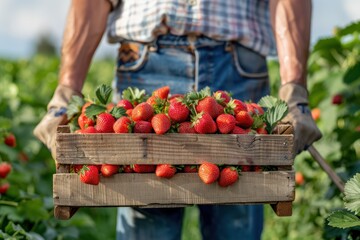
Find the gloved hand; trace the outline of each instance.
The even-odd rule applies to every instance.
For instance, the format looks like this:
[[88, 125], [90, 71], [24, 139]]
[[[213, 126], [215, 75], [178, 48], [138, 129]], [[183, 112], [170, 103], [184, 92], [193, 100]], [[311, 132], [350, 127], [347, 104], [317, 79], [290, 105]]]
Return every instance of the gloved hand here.
[[56, 151], [55, 144], [57, 128], [58, 125], [67, 124], [67, 118], [66, 114], [67, 108], [68, 103], [73, 95], [82, 96], [82, 94], [74, 90], [69, 87], [63, 85], [59, 85], [56, 89], [52, 98], [47, 107], [48, 112], [47, 113], [40, 122], [35, 128], [33, 132], [36, 137], [43, 143], [48, 147], [51, 152], [53, 158], [56, 160]]
[[281, 122], [293, 124], [294, 130], [294, 150], [297, 155], [302, 151], [307, 149], [313, 142], [319, 140], [322, 136], [322, 135], [311, 115], [311, 112], [308, 106], [308, 93], [306, 89], [302, 86], [298, 84], [294, 83], [288, 83], [281, 86], [279, 92], [279, 98], [288, 103], [289, 109], [287, 116]]

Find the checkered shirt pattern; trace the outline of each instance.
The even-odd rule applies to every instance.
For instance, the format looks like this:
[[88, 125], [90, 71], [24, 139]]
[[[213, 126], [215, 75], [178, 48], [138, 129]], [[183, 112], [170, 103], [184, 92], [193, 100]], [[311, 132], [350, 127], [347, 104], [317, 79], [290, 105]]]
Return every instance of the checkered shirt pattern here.
[[128, 41], [151, 42], [159, 35], [169, 33], [176, 35], [186, 35], [192, 33], [209, 37], [216, 40], [227, 41], [236, 41], [249, 48], [265, 56], [276, 54], [274, 38], [270, 22], [269, 5], [269, 0], [123, 0], [118, 2], [117, 0], [110, 0], [114, 6], [114, 10], [109, 19], [108, 30], [108, 38], [110, 42]]

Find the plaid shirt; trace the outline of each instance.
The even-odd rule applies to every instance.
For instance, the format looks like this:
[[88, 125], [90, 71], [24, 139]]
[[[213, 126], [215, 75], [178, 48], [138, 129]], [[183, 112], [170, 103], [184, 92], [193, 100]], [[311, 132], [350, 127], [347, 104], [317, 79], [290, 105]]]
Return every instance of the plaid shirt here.
[[275, 43], [270, 23], [269, 4], [269, 0], [121, 0], [110, 0], [114, 6], [114, 10], [109, 20], [108, 30], [109, 42], [129, 41], [150, 42], [154, 40], [157, 35], [169, 33], [176, 35], [185, 35], [190, 33], [201, 34], [216, 40], [227, 41], [237, 41], [243, 45], [265, 56], [275, 54]]

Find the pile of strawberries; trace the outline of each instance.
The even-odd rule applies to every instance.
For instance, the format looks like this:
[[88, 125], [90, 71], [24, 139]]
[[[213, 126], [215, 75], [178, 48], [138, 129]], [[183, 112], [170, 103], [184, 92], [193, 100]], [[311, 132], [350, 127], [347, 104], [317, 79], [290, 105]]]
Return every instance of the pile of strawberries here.
[[[97, 99], [84, 101], [80, 104], [80, 100], [76, 99], [70, 104], [69, 109], [76, 109], [76, 105], [79, 112], [68, 111], [68, 116], [73, 125], [74, 132], [82, 134], [111, 133], [121, 134], [126, 133], [147, 133], [164, 134], [168, 133], [191, 134], [269, 134], [266, 125], [266, 120], [263, 116], [264, 110], [258, 103], [244, 102], [238, 99], [233, 99], [227, 91], [221, 91], [211, 92], [208, 87], [198, 92], [190, 92], [186, 94], [170, 94], [170, 86], [164, 86], [152, 92], [151, 96], [147, 96], [144, 90], [130, 87], [123, 92], [121, 100], [115, 104], [108, 102], [111, 91], [110, 87], [103, 85], [96, 90]], [[149, 165], [139, 164], [122, 166], [105, 164], [101, 166], [81, 165], [73, 165], [73, 172], [79, 173], [81, 181], [90, 184], [98, 185], [101, 176], [108, 177], [120, 172], [150, 173], [154, 171], [157, 177], [170, 178], [177, 172], [198, 172], [201, 180], [207, 184], [218, 180], [220, 186], [228, 186], [238, 179], [239, 171], [250, 171], [249, 166], [219, 166], [206, 162], [199, 166], [174, 166], [170, 164]], [[257, 167], [251, 170], [262, 170]]]
[[[8, 175], [11, 171], [12, 169], [12, 165], [8, 162], [0, 162], [0, 194], [5, 194], [8, 190], [10, 186], [10, 184], [6, 179]], [[5, 145], [6, 145], [13, 148], [16, 146], [16, 139], [13, 133], [5, 133], [3, 137], [4, 137], [4, 141]]]

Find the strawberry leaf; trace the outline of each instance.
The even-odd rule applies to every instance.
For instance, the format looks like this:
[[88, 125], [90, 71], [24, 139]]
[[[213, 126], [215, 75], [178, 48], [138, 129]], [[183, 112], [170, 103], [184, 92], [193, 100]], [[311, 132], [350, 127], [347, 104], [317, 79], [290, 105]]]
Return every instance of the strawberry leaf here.
[[67, 115], [68, 120], [70, 120], [78, 115], [80, 115], [82, 107], [85, 103], [84, 99], [78, 96], [74, 96], [76, 95], [72, 96], [69, 102], [66, 113]]
[[85, 111], [85, 114], [88, 118], [95, 119], [93, 118], [101, 113], [105, 112], [107, 110], [105, 106], [96, 104], [91, 104], [91, 105], [87, 107]]
[[108, 102], [112, 92], [112, 88], [111, 87], [104, 84], [101, 84], [96, 90], [96, 96], [98, 100], [101, 104], [106, 105]]
[[122, 107], [113, 107], [111, 111], [110, 112], [111, 115], [117, 119], [123, 116], [126, 116], [126, 109]]
[[269, 108], [267, 108], [264, 114], [264, 118], [266, 126], [266, 131], [267, 129], [268, 133], [272, 133], [272, 132], [274, 128], [277, 124], [280, 121], [286, 116], [288, 112], [288, 108], [287, 104], [283, 101], [281, 100], [277, 100], [274, 106], [272, 106]]
[[258, 103], [261, 107], [268, 108], [274, 107], [277, 103], [278, 99], [272, 96], [268, 96], [270, 95], [262, 97]]
[[360, 173], [357, 173], [354, 177], [347, 181], [345, 185], [344, 192], [345, 195], [344, 200], [345, 208], [348, 210], [357, 214], [360, 212]]
[[342, 229], [347, 228], [358, 226], [360, 226], [360, 219], [356, 216], [349, 212], [345, 210], [339, 210], [334, 212], [326, 219], [329, 221], [329, 225], [333, 227], [342, 228]]
[[136, 105], [140, 103], [145, 101], [146, 95], [146, 94], [145, 90], [139, 90], [138, 88], [134, 87], [128, 87], [127, 89], [123, 90], [122, 95], [122, 99], [128, 100], [129, 101], [134, 105]]

